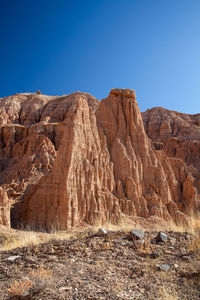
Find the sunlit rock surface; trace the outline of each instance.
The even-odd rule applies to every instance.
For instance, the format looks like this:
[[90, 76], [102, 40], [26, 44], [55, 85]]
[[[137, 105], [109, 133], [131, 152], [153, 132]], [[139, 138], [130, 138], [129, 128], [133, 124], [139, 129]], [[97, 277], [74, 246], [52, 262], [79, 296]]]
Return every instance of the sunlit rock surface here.
[[122, 216], [140, 216], [145, 218], [154, 215], [166, 220], [184, 221], [187, 215], [199, 209], [200, 149], [200, 115], [188, 115], [170, 111], [162, 108], [155, 108], [147, 111], [141, 115], [136, 99], [135, 91], [127, 89], [112, 89], [108, 97], [100, 101], [87, 93], [77, 92], [73, 94], [53, 97], [40, 94], [19, 94], [0, 99], [0, 182], [1, 186], [0, 201], [1, 212], [0, 217], [0, 223], [9, 226], [10, 205], [5, 203], [12, 203], [11, 220], [13, 226], [21, 225], [36, 228], [56, 228], [65, 229], [85, 223], [93, 224], [98, 221], [117, 223]]

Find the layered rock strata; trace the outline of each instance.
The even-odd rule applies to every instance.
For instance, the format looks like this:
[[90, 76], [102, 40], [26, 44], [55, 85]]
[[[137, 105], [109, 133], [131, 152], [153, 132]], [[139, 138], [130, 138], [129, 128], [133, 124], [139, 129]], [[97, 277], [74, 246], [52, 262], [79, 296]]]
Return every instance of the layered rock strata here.
[[[194, 155], [187, 156], [181, 147], [174, 146], [177, 142], [180, 124], [173, 123], [173, 128], [171, 135], [167, 122], [155, 122], [149, 111], [143, 114], [143, 120], [136, 101], [135, 91], [131, 90], [113, 89], [108, 96], [100, 102], [89, 94], [78, 92], [70, 95], [59, 97], [51, 97], [39, 94], [20, 94], [0, 99], [0, 183], [13, 207], [11, 211], [11, 220], [13, 225], [20, 225], [47, 229], [54, 228], [65, 229], [79, 225], [84, 222], [92, 224], [97, 221], [117, 223], [123, 215], [147, 217], [154, 215], [167, 220], [184, 221], [187, 214], [199, 209], [200, 200], [199, 195], [198, 177], [200, 173], [199, 162], [191, 164]], [[189, 143], [195, 144], [192, 138], [198, 137], [198, 123], [200, 118], [196, 117], [188, 117], [194, 125], [193, 137], [180, 140], [190, 148]], [[188, 133], [188, 129], [184, 131], [186, 138]], [[199, 151], [194, 145], [194, 153]], [[174, 147], [170, 147], [169, 139]], [[6, 197], [3, 203], [7, 202]]]

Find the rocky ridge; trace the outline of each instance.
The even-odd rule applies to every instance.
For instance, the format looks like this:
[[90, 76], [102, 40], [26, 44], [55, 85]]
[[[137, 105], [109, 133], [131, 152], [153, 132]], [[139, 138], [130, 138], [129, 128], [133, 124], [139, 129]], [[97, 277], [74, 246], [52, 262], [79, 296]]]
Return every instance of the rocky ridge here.
[[107, 98], [99, 101], [89, 94], [79, 92], [68, 95], [52, 97], [39, 94], [20, 94], [0, 99], [0, 182], [1, 186], [0, 203], [3, 207], [0, 215], [2, 224], [9, 226], [9, 210], [12, 203], [11, 216], [11, 222], [13, 226], [20, 225], [47, 229], [52, 228], [66, 229], [79, 225], [84, 222], [92, 224], [98, 221], [116, 223], [124, 216], [130, 217], [137, 216], [144, 217], [157, 216], [165, 220], [173, 220], [177, 222], [186, 222], [186, 216], [199, 209], [199, 181], [200, 167], [199, 163], [200, 115], [191, 116], [170, 111], [160, 108], [149, 110], [141, 115], [137, 104], [135, 92], [131, 90], [113, 89]]

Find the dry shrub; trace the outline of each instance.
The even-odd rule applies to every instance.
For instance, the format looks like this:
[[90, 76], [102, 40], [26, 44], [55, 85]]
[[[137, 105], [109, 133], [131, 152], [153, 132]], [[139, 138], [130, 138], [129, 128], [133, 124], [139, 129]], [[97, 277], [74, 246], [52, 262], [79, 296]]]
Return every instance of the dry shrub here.
[[14, 281], [7, 290], [10, 295], [15, 296], [25, 296], [29, 294], [31, 290], [35, 292], [38, 292], [48, 287], [53, 287], [54, 283], [52, 274], [54, 273], [50, 270], [45, 269], [42, 267], [40, 267], [36, 270], [34, 270], [29, 273], [28, 276], [19, 281]]
[[52, 274], [54, 273], [50, 270], [44, 269], [43, 267], [39, 267], [37, 270], [33, 270], [33, 271], [29, 273], [29, 276], [32, 283], [32, 290], [34, 290], [34, 292], [38, 292], [43, 289], [44, 289], [53, 285], [53, 279]]
[[134, 244], [138, 252], [144, 254], [149, 254], [153, 251], [155, 250], [155, 244], [154, 246], [151, 242], [151, 237], [149, 234], [149, 237], [144, 237], [146, 238], [142, 241], [143, 240], [134, 240]]
[[14, 283], [10, 285], [10, 287], [6, 290], [13, 296], [25, 296], [27, 295], [29, 291], [32, 286], [32, 281], [31, 281], [27, 278], [22, 279], [24, 280], [18, 281], [14, 281]]

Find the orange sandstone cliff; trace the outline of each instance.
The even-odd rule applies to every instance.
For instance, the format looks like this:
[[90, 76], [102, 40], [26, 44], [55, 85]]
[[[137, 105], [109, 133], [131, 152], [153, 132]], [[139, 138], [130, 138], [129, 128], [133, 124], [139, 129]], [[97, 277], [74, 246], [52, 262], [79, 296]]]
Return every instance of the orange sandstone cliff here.
[[0, 99], [0, 224], [9, 226], [11, 217], [12, 226], [28, 226], [48, 229], [52, 228], [65, 229], [85, 223], [93, 224], [97, 221], [117, 223], [122, 216], [139, 216], [144, 217], [157, 216], [165, 220], [172, 220], [183, 223], [187, 216], [200, 208], [200, 157], [200, 115], [186, 115], [159, 108], [148, 110], [141, 115], [136, 100], [135, 92], [131, 90], [113, 89], [107, 98], [99, 101], [89, 94], [78, 92], [70, 95], [58, 97], [52, 97], [39, 94], [20, 94]]

